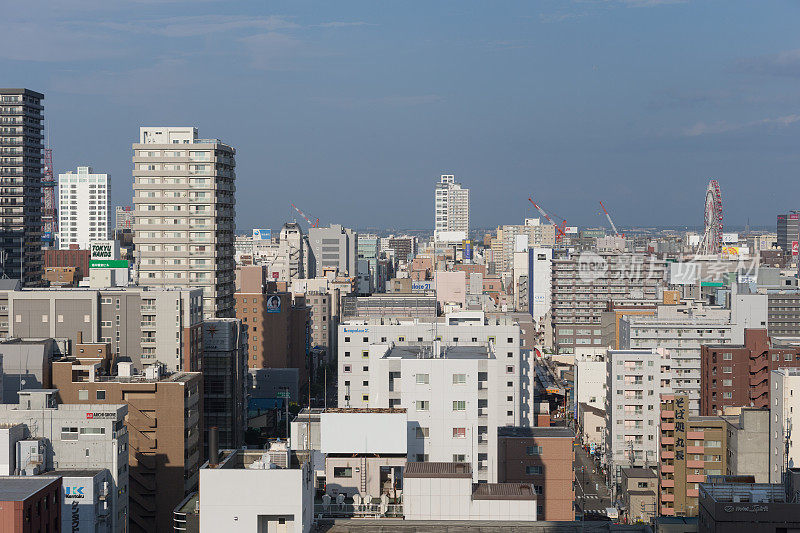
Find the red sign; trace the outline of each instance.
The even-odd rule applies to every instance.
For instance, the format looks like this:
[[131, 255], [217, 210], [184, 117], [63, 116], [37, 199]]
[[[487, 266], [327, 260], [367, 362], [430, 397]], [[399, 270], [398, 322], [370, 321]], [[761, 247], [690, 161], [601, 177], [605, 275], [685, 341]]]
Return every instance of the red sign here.
[[93, 419], [93, 413], [86, 413], [86, 419]]
[[277, 280], [279, 277], [279, 272], [272, 272], [272, 275], [273, 279]]
[[800, 218], [800, 214], [790, 214], [789, 217], [790, 220], [799, 220]]
[[792, 255], [794, 256], [798, 256], [800, 249], [798, 241], [792, 241]]

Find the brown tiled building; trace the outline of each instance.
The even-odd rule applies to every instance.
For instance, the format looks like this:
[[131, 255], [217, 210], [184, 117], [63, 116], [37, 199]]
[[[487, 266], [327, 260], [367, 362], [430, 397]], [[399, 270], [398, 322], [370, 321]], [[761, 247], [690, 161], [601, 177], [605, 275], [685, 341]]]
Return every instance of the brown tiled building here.
[[285, 292], [268, 292], [261, 265], [241, 268], [241, 288], [235, 295], [236, 318], [240, 319], [247, 328], [249, 341], [248, 367], [252, 369], [269, 368], [299, 368], [300, 382], [304, 383], [307, 375], [306, 360], [310, 339], [310, 310], [305, 303], [305, 298], [299, 297], [293, 302], [291, 293]]
[[78, 281], [89, 275], [90, 249], [83, 250], [76, 248], [62, 250], [54, 249], [48, 249], [44, 250], [44, 267], [76, 267], [76, 274]]
[[54, 388], [59, 388], [60, 403], [81, 404], [128, 404], [127, 425], [129, 436], [130, 530], [135, 532], [170, 531], [172, 527], [172, 510], [189, 493], [198, 489], [198, 468], [201, 464], [203, 405], [202, 374], [178, 372], [161, 376], [153, 366], [148, 374], [131, 376], [128, 364], [120, 363], [120, 375], [114, 376], [99, 375], [102, 364], [89, 361], [64, 360], [53, 362], [52, 380]]
[[661, 399], [660, 451], [659, 474], [659, 514], [666, 516], [698, 516], [699, 483], [705, 482], [707, 475], [721, 475], [727, 472], [727, 423], [724, 418], [715, 416], [688, 416], [688, 397], [684, 395], [663, 394]]
[[575, 516], [574, 505], [575, 500], [573, 463], [574, 459], [574, 434], [572, 430], [564, 427], [499, 427], [498, 432], [498, 483], [531, 483], [539, 499], [538, 519], [550, 521], [573, 521]]
[[745, 329], [744, 345], [705, 345], [701, 347], [701, 389], [700, 414], [706, 416], [721, 412], [727, 407], [749, 406], [759, 408], [770, 407], [769, 377], [772, 370], [787, 367], [800, 367], [800, 346], [777, 345], [772, 343], [765, 329]]
[[0, 532], [9, 533], [56, 532], [61, 531], [61, 488], [62, 484], [60, 476], [2, 476], [0, 480]]

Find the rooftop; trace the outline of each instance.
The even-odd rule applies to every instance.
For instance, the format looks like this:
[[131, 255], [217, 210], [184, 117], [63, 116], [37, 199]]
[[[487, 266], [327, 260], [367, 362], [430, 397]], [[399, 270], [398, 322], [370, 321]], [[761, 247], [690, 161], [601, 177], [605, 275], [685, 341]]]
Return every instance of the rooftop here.
[[651, 469], [645, 468], [622, 468], [622, 473], [628, 478], [658, 478], [657, 474]]
[[406, 408], [330, 408], [321, 411], [327, 413], [406, 413]]
[[469, 463], [439, 462], [407, 462], [405, 470], [403, 474], [405, 478], [466, 478], [471, 479], [472, 475], [471, 466]]
[[701, 483], [699, 487], [701, 495], [706, 495], [716, 502], [742, 502], [765, 503], [775, 503], [786, 502], [786, 492], [783, 484], [753, 483], [731, 482], [729, 483]]
[[0, 476], [0, 502], [5, 501], [23, 501], [45, 488], [60, 478], [56, 476]]
[[498, 427], [497, 431], [498, 437], [537, 438], [574, 438], [575, 434], [571, 428], [553, 426], [547, 427], [533, 427], [507, 426], [505, 427]]
[[487, 359], [492, 357], [487, 346], [478, 344], [472, 345], [446, 346], [442, 345], [441, 355], [435, 357], [433, 343], [421, 343], [414, 345], [410, 345], [394, 346], [386, 353], [385, 358], [419, 359]]
[[95, 477], [99, 473], [107, 471], [107, 469], [55, 469], [57, 470], [48, 471], [46, 475], [69, 477]]
[[536, 500], [536, 496], [531, 485], [519, 483], [478, 483], [473, 485], [472, 500]]

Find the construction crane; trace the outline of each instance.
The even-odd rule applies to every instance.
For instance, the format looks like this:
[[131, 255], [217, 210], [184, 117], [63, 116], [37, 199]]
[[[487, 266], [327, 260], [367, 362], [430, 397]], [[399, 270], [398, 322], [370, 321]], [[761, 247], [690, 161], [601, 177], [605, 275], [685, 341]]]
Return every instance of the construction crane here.
[[537, 204], [529, 196], [529, 200], [537, 210], [549, 223], [555, 227], [556, 231], [556, 242], [560, 242], [566, 235], [564, 228], [566, 225], [566, 220], [563, 219], [562, 226], [560, 226], [552, 220], [550, 216]]
[[620, 234], [617, 229], [610, 215], [604, 206], [601, 200], [599, 203], [603, 211], [615, 234], [615, 236], [624, 238], [624, 234]]
[[309, 227], [311, 227], [315, 228], [319, 227], [319, 218], [317, 218], [313, 223], [310, 219], [305, 213], [298, 208], [292, 203], [291, 205], [306, 221], [309, 225]]

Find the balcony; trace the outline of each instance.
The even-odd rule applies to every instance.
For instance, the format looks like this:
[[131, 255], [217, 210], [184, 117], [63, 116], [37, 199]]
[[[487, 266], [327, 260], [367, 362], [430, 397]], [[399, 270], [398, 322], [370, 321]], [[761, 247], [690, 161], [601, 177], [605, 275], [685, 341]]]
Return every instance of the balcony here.
[[675, 457], [675, 452], [673, 451], [662, 451], [661, 454], [662, 459], [674, 459]]
[[702, 440], [706, 437], [703, 431], [688, 431], [686, 434], [686, 438], [690, 440]]
[[660, 497], [661, 501], [664, 502], [674, 502], [675, 498], [675, 497], [674, 493], [671, 493], [661, 492]]
[[694, 454], [702, 454], [706, 451], [705, 450], [703, 446], [688, 446], [686, 449], [687, 453]]
[[661, 425], [661, 430], [664, 431], [674, 431], [675, 427], [675, 424], [671, 422], [662, 422]]
[[686, 481], [690, 483], [704, 483], [706, 480], [706, 476], [701, 474], [689, 474], [691, 475], [687, 475]]
[[674, 465], [664, 464], [662, 465], [661, 465], [660, 469], [662, 473], [674, 473], [675, 468]]
[[661, 413], [661, 418], [664, 419], [674, 419], [675, 415], [675, 411], [673, 410], [662, 410]]
[[661, 486], [667, 488], [671, 488], [675, 486], [675, 481], [672, 479], [662, 479], [660, 483], [661, 483]]
[[703, 461], [693, 460], [689, 460], [687, 461], [686, 462], [686, 467], [689, 468], [704, 468], [705, 466], [705, 462]]
[[687, 497], [692, 497], [696, 498], [699, 497], [699, 489], [687, 489], [686, 493]]
[[674, 445], [675, 441], [675, 437], [663, 436], [661, 439], [661, 444], [664, 445]]

